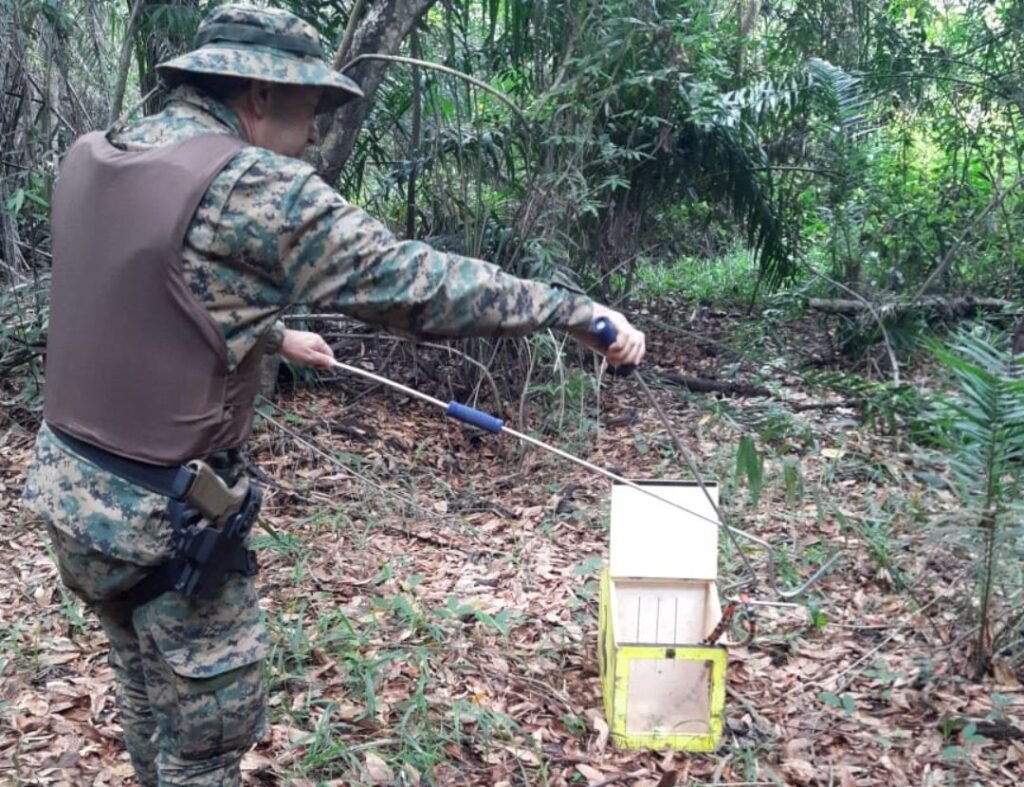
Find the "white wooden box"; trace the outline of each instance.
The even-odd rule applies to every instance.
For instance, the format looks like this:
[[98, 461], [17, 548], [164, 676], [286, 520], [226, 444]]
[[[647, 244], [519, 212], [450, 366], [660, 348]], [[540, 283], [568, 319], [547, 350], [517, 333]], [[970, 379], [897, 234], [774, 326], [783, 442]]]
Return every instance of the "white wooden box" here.
[[[716, 513], [698, 484], [684, 481], [641, 481], [636, 483], [688, 511], [654, 498], [626, 484], [614, 484], [612, 494], [609, 562], [603, 575], [600, 600], [599, 657], [606, 715], [615, 742], [627, 748], [668, 748], [708, 751], [716, 747], [723, 729], [726, 653], [723, 647], [701, 645], [722, 618], [717, 589], [718, 529]], [[717, 485], [704, 485], [717, 505]]]

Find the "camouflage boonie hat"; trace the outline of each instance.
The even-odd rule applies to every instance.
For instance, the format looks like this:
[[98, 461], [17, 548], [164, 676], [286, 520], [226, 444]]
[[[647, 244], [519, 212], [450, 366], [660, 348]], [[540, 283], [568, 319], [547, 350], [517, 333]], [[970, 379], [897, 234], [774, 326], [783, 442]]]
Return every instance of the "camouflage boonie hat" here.
[[188, 73], [230, 76], [284, 84], [324, 87], [324, 95], [316, 111], [329, 111], [345, 101], [364, 94], [354, 81], [331, 68], [325, 60], [319, 35], [313, 27], [287, 10], [240, 4], [229, 4], [218, 7], [201, 22], [195, 38], [194, 50], [157, 65], [157, 72], [169, 87], [187, 80]]

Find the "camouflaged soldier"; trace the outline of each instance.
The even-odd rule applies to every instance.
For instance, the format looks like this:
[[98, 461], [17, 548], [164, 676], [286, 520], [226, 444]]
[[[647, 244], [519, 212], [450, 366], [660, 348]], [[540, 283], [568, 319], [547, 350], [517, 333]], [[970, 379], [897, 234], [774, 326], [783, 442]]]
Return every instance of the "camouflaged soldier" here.
[[[597, 315], [610, 317], [620, 337], [606, 352], [612, 363], [638, 363], [644, 353], [643, 338], [622, 316], [573, 293], [507, 275], [488, 263], [436, 251], [423, 243], [397, 240], [384, 226], [345, 201], [296, 156], [315, 139], [314, 116], [362, 95], [355, 83], [326, 66], [315, 31], [287, 11], [229, 4], [216, 9], [200, 26], [194, 51], [162, 64], [159, 71], [170, 91], [164, 111], [120, 129], [83, 136], [65, 156], [53, 201], [54, 262], [46, 380], [46, 408], [24, 496], [50, 533], [63, 581], [89, 604], [109, 637], [127, 748], [143, 785], [239, 785], [241, 755], [262, 733], [266, 705], [259, 666], [267, 648], [244, 526], [259, 496], [240, 475], [238, 451], [249, 433], [261, 354], [277, 349], [298, 363], [329, 365], [331, 348], [316, 334], [286, 331], [277, 320], [291, 304], [302, 303], [424, 336], [521, 334], [544, 327], [565, 328], [592, 347], [587, 328]], [[212, 466], [223, 480], [206, 486], [241, 502], [215, 513], [196, 490]]]

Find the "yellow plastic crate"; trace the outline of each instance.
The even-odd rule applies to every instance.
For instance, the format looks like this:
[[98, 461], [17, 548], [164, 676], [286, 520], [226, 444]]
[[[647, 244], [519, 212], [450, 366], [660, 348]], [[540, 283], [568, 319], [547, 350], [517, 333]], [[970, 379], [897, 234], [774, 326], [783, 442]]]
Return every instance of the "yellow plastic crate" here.
[[713, 523], [715, 514], [698, 486], [682, 482], [644, 482], [656, 484], [658, 493], [712, 520], [708, 522], [657, 501], [625, 485], [615, 485], [612, 498], [611, 555], [601, 579], [599, 634], [599, 666], [603, 688], [605, 712], [614, 743], [625, 748], [710, 751], [716, 748], [723, 732], [727, 658], [726, 648], [697, 644], [712, 631], [722, 617], [715, 582], [717, 571], [717, 527]]
[[676, 644], [626, 644], [616, 641], [615, 627], [612, 621], [612, 582], [606, 568], [601, 583], [599, 640], [599, 665], [602, 681], [605, 714], [615, 743], [621, 747], [635, 749], [670, 749], [693, 751], [711, 751], [716, 748], [723, 732], [727, 655], [725, 647]]

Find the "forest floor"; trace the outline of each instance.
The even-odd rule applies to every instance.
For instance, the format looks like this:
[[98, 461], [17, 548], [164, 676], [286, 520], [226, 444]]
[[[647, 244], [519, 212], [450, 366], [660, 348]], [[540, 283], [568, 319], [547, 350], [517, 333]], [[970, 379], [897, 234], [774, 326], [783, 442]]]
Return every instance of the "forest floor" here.
[[[417, 401], [348, 378], [285, 392], [257, 426], [252, 454], [267, 482], [263, 517], [280, 536], [261, 535], [260, 592], [273, 647], [266, 663], [271, 715], [269, 734], [242, 762], [247, 785], [692, 785], [1014, 785], [1024, 783], [1024, 700], [1019, 673], [1001, 659], [982, 681], [971, 680], [970, 557], [943, 545], [934, 524], [958, 505], [946, 466], [910, 443], [899, 423], [891, 430], [796, 370], [829, 353], [827, 329], [809, 318], [776, 327], [737, 315], [690, 314], [670, 302], [639, 315], [650, 341], [647, 369], [759, 383], [772, 395], [728, 399], [657, 385], [653, 391], [707, 477], [720, 479], [726, 519], [775, 544], [781, 584], [797, 585], [835, 551], [839, 563], [792, 606], [757, 606], [757, 634], [749, 644], [730, 647], [724, 735], [716, 751], [705, 754], [624, 751], [616, 746], [604, 718], [597, 657], [598, 581], [608, 550], [609, 483], [562, 459], [452, 422]], [[8, 421], [0, 445], [0, 783], [16, 785], [134, 785], [115, 713], [112, 674], [99, 627], [61, 588], [39, 528], [21, 518], [18, 495], [32, 444], [31, 423]], [[634, 380], [603, 378], [599, 407], [569, 405], [557, 429], [558, 397], [531, 392], [521, 427], [630, 478], [685, 478], [665, 431]], [[386, 373], [442, 397], [446, 355], [421, 350], [417, 368], [389, 365]], [[744, 434], [755, 435], [765, 472], [758, 501], [737, 472], [737, 447]], [[750, 553], [761, 580], [754, 597], [772, 601], [764, 554]], [[725, 578], [742, 575], [742, 565], [723, 539], [720, 571]], [[347, 338], [342, 359], [361, 365], [372, 359], [367, 346]], [[905, 380], [931, 386], [926, 370], [903, 369]]]

